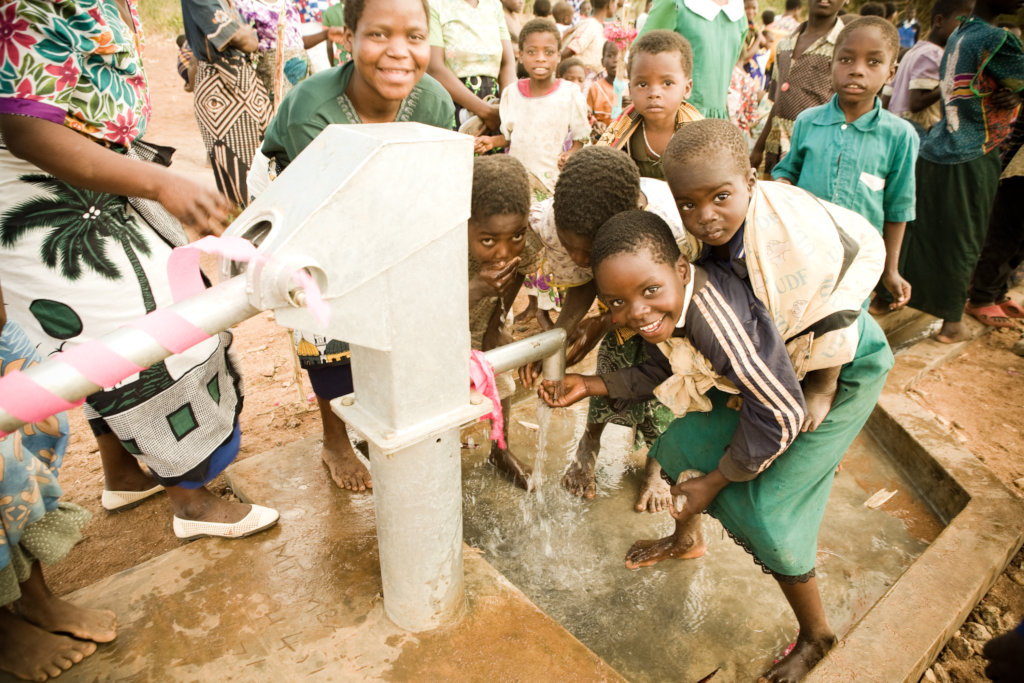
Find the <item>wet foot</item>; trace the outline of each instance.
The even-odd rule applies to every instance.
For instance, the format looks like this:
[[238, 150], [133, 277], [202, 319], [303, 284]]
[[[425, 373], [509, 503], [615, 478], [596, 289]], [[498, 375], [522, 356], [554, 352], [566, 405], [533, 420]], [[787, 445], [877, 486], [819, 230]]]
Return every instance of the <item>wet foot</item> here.
[[372, 488], [373, 484], [369, 471], [347, 442], [340, 448], [329, 448], [325, 442], [320, 455], [328, 468], [332, 479], [339, 488], [361, 492]]
[[792, 650], [781, 660], [772, 666], [763, 676], [758, 679], [758, 683], [795, 683], [802, 680], [836, 643], [836, 638], [831, 634], [825, 637], [814, 639], [806, 638], [800, 633]]
[[575, 457], [563, 474], [562, 485], [568, 492], [575, 496], [590, 499], [594, 498], [596, 494], [596, 487], [595, 468], [598, 451], [600, 447], [600, 436], [603, 426], [597, 425], [588, 425], [579, 443]]
[[961, 321], [951, 322], [945, 320], [942, 326], [934, 338], [941, 343], [950, 344], [968, 340], [971, 337]]
[[800, 432], [813, 432], [818, 428], [827, 416], [836, 395], [836, 390], [825, 393], [817, 393], [805, 392], [806, 416]]
[[522, 462], [506, 449], [502, 449], [494, 444], [490, 453], [488, 459], [495, 467], [510, 477], [517, 486], [527, 491], [533, 491], [533, 483], [531, 479], [533, 472], [532, 467]]
[[647, 511], [651, 513], [661, 512], [669, 509], [672, 504], [671, 488], [661, 475], [660, 467], [655, 472], [647, 474], [634, 509], [639, 512]]
[[15, 603], [15, 609], [23, 619], [40, 628], [51, 633], [68, 635], [81, 639], [102, 643], [111, 642], [116, 636], [116, 616], [112, 611], [82, 608], [50, 594], [36, 597], [24, 593], [22, 598]]
[[651, 566], [663, 560], [674, 559], [693, 559], [701, 557], [706, 553], [706, 545], [702, 539], [689, 534], [674, 535], [656, 540], [640, 540], [633, 544], [626, 556], [625, 561], [626, 568], [631, 570]]
[[44, 681], [59, 675], [81, 661], [96, 650], [96, 643], [47, 632], [23, 620], [4, 607], [0, 607], [0, 671], [4, 671], [24, 680]]

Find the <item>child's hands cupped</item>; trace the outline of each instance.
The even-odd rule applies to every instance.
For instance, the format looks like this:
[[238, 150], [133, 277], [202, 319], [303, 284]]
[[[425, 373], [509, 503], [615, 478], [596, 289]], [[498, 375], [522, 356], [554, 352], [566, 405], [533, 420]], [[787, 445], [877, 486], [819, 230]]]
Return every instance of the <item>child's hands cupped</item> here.
[[542, 365], [540, 361], [531, 363], [519, 368], [518, 374], [523, 387], [527, 389], [532, 388], [536, 380], [541, 374]]
[[508, 288], [516, 279], [516, 272], [522, 258], [518, 256], [506, 262], [492, 262], [483, 264], [478, 276], [486, 285], [492, 289], [494, 294], [502, 295], [506, 292]]
[[538, 389], [538, 395], [549, 407], [566, 407], [589, 396], [588, 390], [584, 376], [576, 374], [569, 374], [561, 381], [544, 380]]
[[889, 310], [897, 310], [903, 307], [909, 302], [912, 290], [911, 284], [907, 281], [897, 272], [884, 272], [882, 278], [882, 284], [893, 297], [893, 301], [889, 306]]
[[223, 195], [216, 191], [182, 176], [173, 173], [174, 177], [168, 182], [162, 183], [156, 197], [158, 202], [187, 228], [192, 230], [200, 236], [220, 235], [227, 225], [230, 212], [232, 208], [230, 201]]

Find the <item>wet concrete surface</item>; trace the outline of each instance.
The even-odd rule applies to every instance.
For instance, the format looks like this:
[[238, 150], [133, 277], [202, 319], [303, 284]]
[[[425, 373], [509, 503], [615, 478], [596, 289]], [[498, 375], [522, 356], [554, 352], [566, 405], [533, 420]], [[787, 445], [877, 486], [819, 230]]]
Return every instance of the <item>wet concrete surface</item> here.
[[60, 677], [69, 681], [159, 681], [546, 680], [622, 680], [615, 672], [531, 602], [472, 550], [465, 552], [467, 611], [459, 624], [434, 633], [411, 635], [395, 627], [383, 613], [372, 496], [337, 491], [317, 457], [316, 441], [307, 439], [240, 462], [231, 468], [231, 481], [241, 497], [279, 508], [282, 520], [275, 528], [243, 540], [201, 539], [74, 593], [68, 598], [81, 605], [115, 610], [120, 625], [118, 638]]
[[[546, 433], [533, 428], [545, 425], [545, 409], [528, 400], [513, 408], [512, 446], [517, 455], [538, 464], [543, 474], [539, 491], [530, 495], [507, 484], [485, 460], [485, 448], [467, 451], [464, 459], [465, 539], [526, 594], [625, 677], [634, 681], [696, 681], [718, 669], [717, 681], [755, 680], [796, 636], [797, 624], [779, 588], [711, 517], [704, 516], [709, 552], [698, 560], [664, 562], [652, 568], [631, 571], [624, 569], [623, 556], [636, 539], [666, 536], [674, 526], [668, 514], [637, 513], [632, 509], [642, 482], [642, 454], [623, 459], [604, 452], [598, 467], [598, 497], [588, 502], [571, 497], [558, 484], [585, 415], [583, 407], [553, 413]], [[900, 577], [944, 526], [870, 435], [862, 434], [847, 453], [836, 479], [820, 535], [818, 577], [830, 622], [839, 633], [846, 633]], [[898, 493], [878, 509], [866, 508], [864, 502], [882, 488]], [[538, 457], [538, 440], [545, 435], [544, 458]], [[482, 432], [473, 435], [473, 443], [482, 443]]]

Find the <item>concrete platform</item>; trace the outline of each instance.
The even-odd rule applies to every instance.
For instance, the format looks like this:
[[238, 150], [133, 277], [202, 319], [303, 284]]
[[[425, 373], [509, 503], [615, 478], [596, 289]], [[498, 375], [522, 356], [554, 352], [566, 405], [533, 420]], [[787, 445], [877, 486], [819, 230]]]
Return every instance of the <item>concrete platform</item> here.
[[316, 456], [316, 440], [306, 439], [240, 462], [231, 468], [230, 481], [240, 497], [279, 508], [282, 522], [273, 529], [244, 540], [201, 539], [72, 594], [69, 599], [84, 606], [113, 609], [119, 616], [119, 638], [61, 676], [61, 681], [165, 681], [538, 680], [622, 680], [619, 675], [539, 609], [476, 553], [467, 547], [465, 564], [468, 608], [462, 621], [448, 630], [415, 636], [399, 630], [383, 613], [372, 496], [337, 491]]

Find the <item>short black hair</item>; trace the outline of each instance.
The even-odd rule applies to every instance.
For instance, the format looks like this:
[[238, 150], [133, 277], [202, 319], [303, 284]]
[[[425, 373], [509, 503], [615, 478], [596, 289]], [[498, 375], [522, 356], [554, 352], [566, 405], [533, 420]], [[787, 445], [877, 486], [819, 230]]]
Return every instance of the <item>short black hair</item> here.
[[[558, 22], [564, 25], [572, 23], [574, 12], [573, 8], [569, 3], [564, 0], [561, 0], [552, 7], [552, 15], [557, 22], [560, 15], [568, 20], [567, 22]], [[569, 16], [565, 16], [567, 12]]]
[[558, 229], [591, 238], [600, 226], [617, 213], [637, 208], [640, 195], [640, 178], [638, 168], [626, 152], [606, 146], [586, 146], [569, 157], [557, 180], [553, 202], [555, 222]]
[[533, 7], [533, 16], [542, 18], [550, 16], [552, 7], [550, 0], [535, 0]]
[[785, 11], [790, 11], [802, 8], [802, 0], [786, 0], [785, 5]]
[[931, 10], [931, 21], [934, 23], [936, 17], [940, 15], [947, 18], [961, 14], [967, 14], [972, 4], [972, 0], [935, 0]]
[[692, 77], [693, 69], [693, 53], [691, 45], [688, 40], [674, 31], [659, 29], [644, 34], [633, 43], [628, 56], [627, 71], [632, 74], [635, 56], [641, 53], [653, 55], [668, 52], [677, 52], [680, 56], [680, 62], [684, 73], [688, 78]]
[[515, 157], [505, 154], [498, 154], [475, 157], [473, 169], [471, 209], [471, 218], [479, 220], [497, 215], [514, 214], [528, 216], [531, 196], [527, 171], [521, 162]]
[[860, 7], [859, 12], [859, 16], [872, 16], [885, 17], [886, 8], [882, 3], [876, 2], [867, 2]]
[[615, 41], [611, 40], [607, 40], [604, 44], [602, 48], [602, 59], [610, 55], [613, 50], [616, 56], [619, 51], [618, 45]]
[[564, 78], [566, 72], [574, 66], [578, 66], [582, 68], [586, 71], [585, 65], [581, 59], [577, 57], [570, 57], [572, 58], [565, 59], [560, 62], [556, 70], [556, 74], [557, 78]]
[[605, 9], [609, 6], [610, 0], [584, 0], [589, 2], [591, 6], [591, 11], [595, 12], [599, 10]]
[[681, 253], [669, 225], [658, 215], [647, 211], [634, 209], [616, 214], [601, 226], [594, 237], [591, 248], [591, 266], [595, 273], [601, 263], [609, 258], [624, 253], [637, 254], [647, 250], [654, 263], [674, 265], [680, 260]]
[[521, 52], [524, 49], [525, 41], [529, 35], [540, 33], [548, 33], [554, 36], [559, 51], [561, 51], [561, 34], [556, 25], [552, 22], [546, 19], [540, 18], [536, 18], [528, 21], [521, 27], [518, 38], [518, 46]]
[[676, 131], [666, 148], [662, 158], [664, 168], [667, 174], [671, 168], [695, 163], [699, 160], [720, 156], [728, 157], [737, 172], [745, 176], [750, 172], [751, 166], [746, 142], [738, 127], [726, 120], [720, 119], [704, 119], [685, 124]]
[[897, 13], [897, 9], [895, 3], [888, 0], [884, 3], [884, 8], [886, 13], [885, 18], [891, 17]]
[[[368, 2], [373, 0], [346, 0], [344, 8], [344, 27], [349, 29], [352, 33], [356, 32], [359, 21]], [[429, 24], [430, 10], [428, 0], [420, 0]]]
[[870, 15], [862, 15], [846, 23], [836, 38], [834, 46], [834, 54], [838, 54], [841, 43], [855, 30], [872, 27], [877, 28], [880, 32], [887, 51], [891, 56], [894, 65], [897, 61], [899, 53], [899, 36], [898, 31], [894, 25], [882, 16]]
[[775, 13], [772, 9], [768, 9], [763, 11], [761, 15], [762, 23], [767, 26], [772, 23], [775, 19]]

